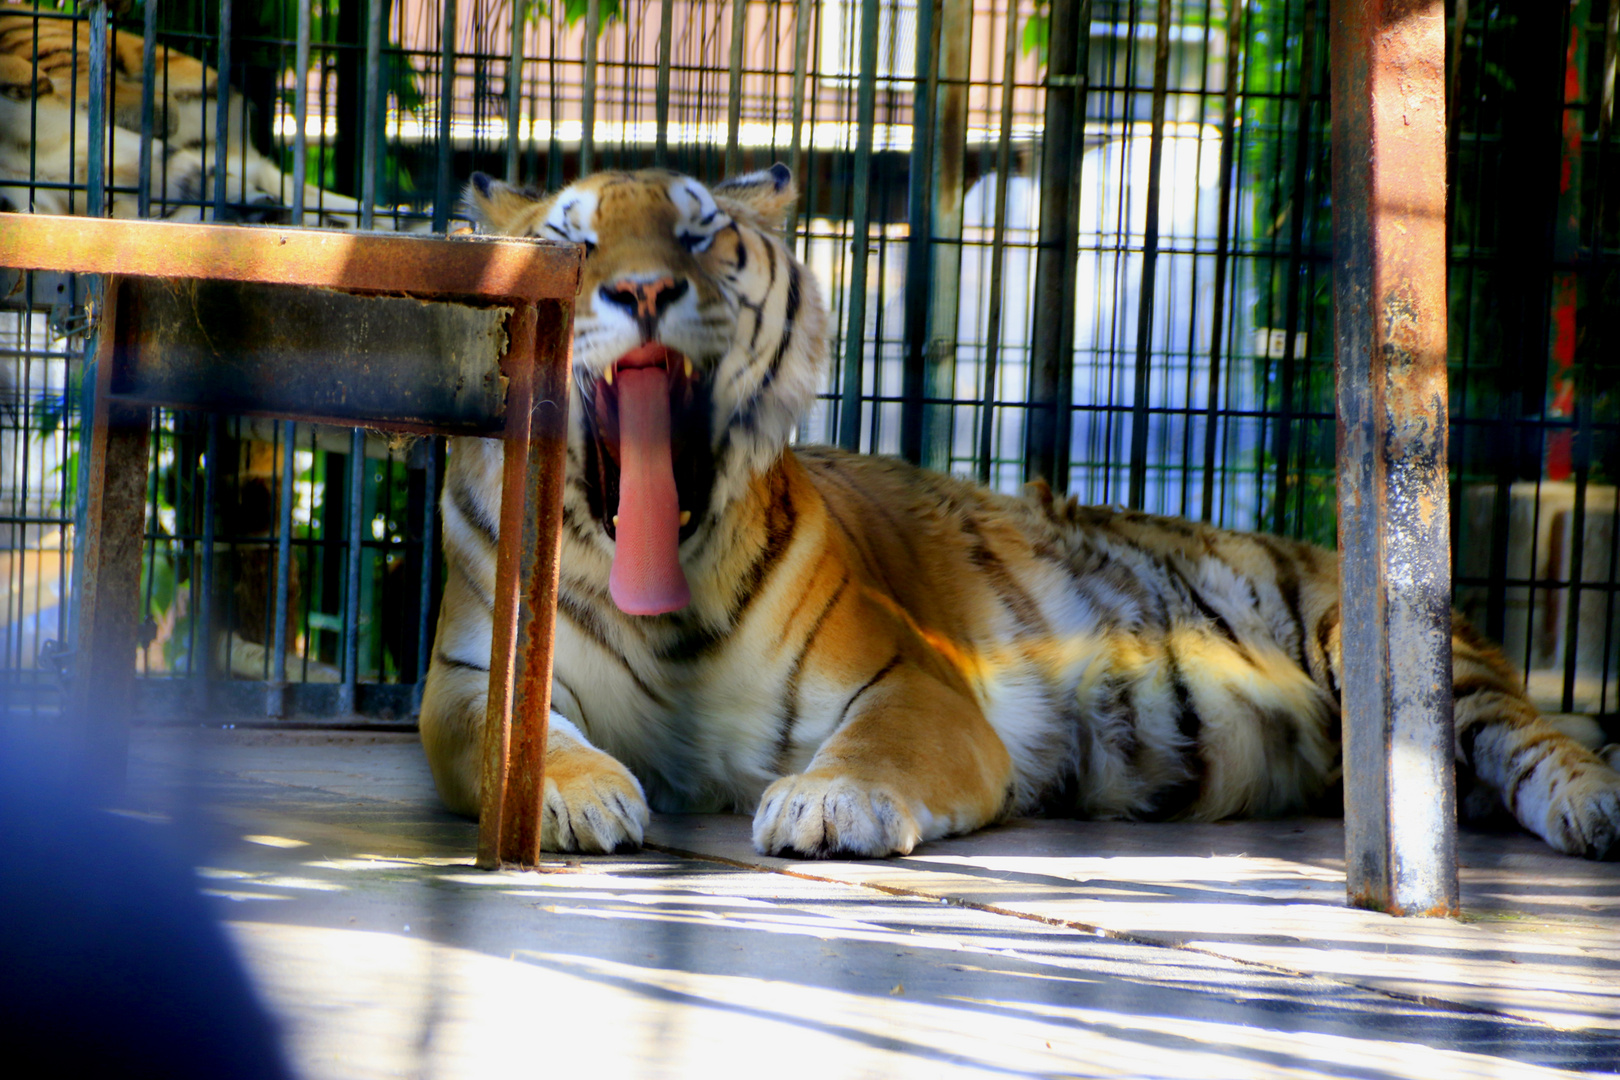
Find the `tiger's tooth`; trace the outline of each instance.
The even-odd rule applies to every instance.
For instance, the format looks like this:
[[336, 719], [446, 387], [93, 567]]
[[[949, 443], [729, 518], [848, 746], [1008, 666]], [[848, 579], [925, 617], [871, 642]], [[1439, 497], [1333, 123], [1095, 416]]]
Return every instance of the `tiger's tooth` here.
[[612, 523], [616, 529], [619, 525], [619, 515], [615, 514], [612, 519]]
[[680, 514], [679, 519], [679, 524], [683, 526], [687, 525], [691, 518], [691, 512], [683, 510]]
[[686, 377], [690, 379], [693, 375], [694, 370], [694, 366], [692, 362], [689, 358], [684, 358], [684, 373]]
[[613, 384], [615, 368], [613, 366], [609, 366], [605, 371], [603, 376], [605, 383], [611, 386]]

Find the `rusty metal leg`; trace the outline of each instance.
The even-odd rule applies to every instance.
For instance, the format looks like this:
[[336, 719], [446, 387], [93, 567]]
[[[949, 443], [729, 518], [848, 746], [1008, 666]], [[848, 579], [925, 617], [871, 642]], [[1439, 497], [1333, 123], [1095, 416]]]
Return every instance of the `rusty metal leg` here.
[[133, 698], [139, 615], [139, 587], [145, 511], [149, 410], [111, 402], [107, 392], [118, 328], [115, 319], [118, 290], [116, 279], [108, 281], [96, 359], [96, 378], [86, 483], [85, 515], [78, 527], [84, 530], [80, 577], [75, 582], [77, 613], [73, 688], [69, 704], [89, 769], [110, 794], [122, 787], [127, 761], [129, 707]]
[[1458, 908], [1450, 631], [1450, 571], [1447, 475], [1444, 8], [1440, 0], [1334, 0], [1332, 10], [1333, 207], [1343, 659], [1347, 889], [1350, 904], [1402, 914], [1454, 914]]
[[537, 866], [540, 856], [545, 750], [550, 704], [553, 635], [560, 552], [560, 534], [566, 447], [571, 307], [545, 302], [536, 308], [522, 308], [512, 316], [505, 461], [497, 564], [493, 646], [484, 742], [478, 865], [485, 868]]

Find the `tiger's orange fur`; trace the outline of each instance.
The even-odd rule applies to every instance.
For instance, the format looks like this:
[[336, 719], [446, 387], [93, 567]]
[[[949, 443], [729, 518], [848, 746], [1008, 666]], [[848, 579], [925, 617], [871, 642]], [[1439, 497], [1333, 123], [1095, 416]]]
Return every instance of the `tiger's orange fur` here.
[[[780, 166], [714, 188], [662, 171], [593, 176], [546, 198], [475, 177], [468, 200], [487, 229], [585, 242], [588, 252], [576, 316], [569, 467], [543, 843], [550, 850], [607, 850], [640, 842], [649, 804], [664, 810], [750, 811], [762, 852], [882, 856], [1018, 814], [1042, 811], [1110, 818], [1217, 818], [1297, 812], [1331, 794], [1339, 771], [1339, 612], [1336, 556], [1297, 542], [1054, 499], [1043, 487], [1012, 498], [892, 460], [786, 444], [812, 395], [826, 327], [815, 283], [773, 231], [795, 194]], [[1465, 776], [1560, 850], [1605, 857], [1620, 852], [1620, 774], [1536, 716], [1507, 663], [1459, 621], [1454, 644], [1458, 759]], [[476, 814], [478, 745], [486, 689], [500, 447], [470, 439], [454, 446], [443, 506], [448, 585], [422, 712], [422, 736], [440, 791], [452, 809]], [[649, 339], [668, 348], [680, 525], [679, 558], [691, 601], [661, 615], [626, 615], [609, 586], [616, 518], [611, 375]], [[669, 302], [655, 317], [625, 299], [643, 285]]]

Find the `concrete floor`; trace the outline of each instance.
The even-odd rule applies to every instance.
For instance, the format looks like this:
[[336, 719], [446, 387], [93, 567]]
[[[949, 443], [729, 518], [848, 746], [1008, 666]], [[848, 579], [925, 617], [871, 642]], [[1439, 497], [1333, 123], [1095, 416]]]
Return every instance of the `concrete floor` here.
[[152, 821], [205, 822], [213, 843], [198, 878], [281, 1025], [294, 1063], [304, 1078], [506, 1076], [510, 1075], [920, 1077], [956, 1076], [1470, 1078], [1620, 1073], [1620, 867], [1559, 857], [1524, 835], [1464, 835], [1464, 920], [1400, 920], [1345, 908], [1339, 822], [1313, 819], [1205, 826], [1023, 821], [886, 862], [792, 862], [755, 856], [742, 817], [655, 818], [648, 849], [636, 855], [559, 860], [541, 873], [482, 873], [471, 866], [474, 826], [440, 811], [414, 735], [145, 729], [133, 741], [131, 807]]

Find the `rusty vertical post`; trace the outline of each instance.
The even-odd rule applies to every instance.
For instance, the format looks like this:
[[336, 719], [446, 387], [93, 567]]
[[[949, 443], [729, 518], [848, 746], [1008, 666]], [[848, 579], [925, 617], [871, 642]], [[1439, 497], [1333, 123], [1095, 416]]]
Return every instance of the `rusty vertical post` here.
[[104, 307], [98, 330], [92, 410], [84, 421], [91, 426], [84, 505], [78, 527], [84, 531], [82, 555], [74, 585], [76, 596], [76, 635], [70, 708], [89, 770], [111, 795], [122, 786], [127, 757], [129, 711], [134, 692], [141, 558], [144, 530], [149, 409], [118, 403], [108, 396], [114, 349], [118, 347], [118, 278], [107, 278]]
[[1350, 904], [1401, 914], [1452, 915], [1458, 907], [1451, 677], [1449, 527], [1447, 480], [1444, 5], [1441, 0], [1332, 0], [1332, 160], [1341, 574], [1347, 890]]
[[495, 600], [493, 649], [483, 751], [482, 796], [477, 862], [483, 868], [538, 865], [540, 855], [545, 751], [549, 716], [553, 634], [560, 559], [560, 528], [566, 452], [571, 306], [547, 302], [518, 309], [512, 317], [504, 465], [496, 580], [501, 583]]

